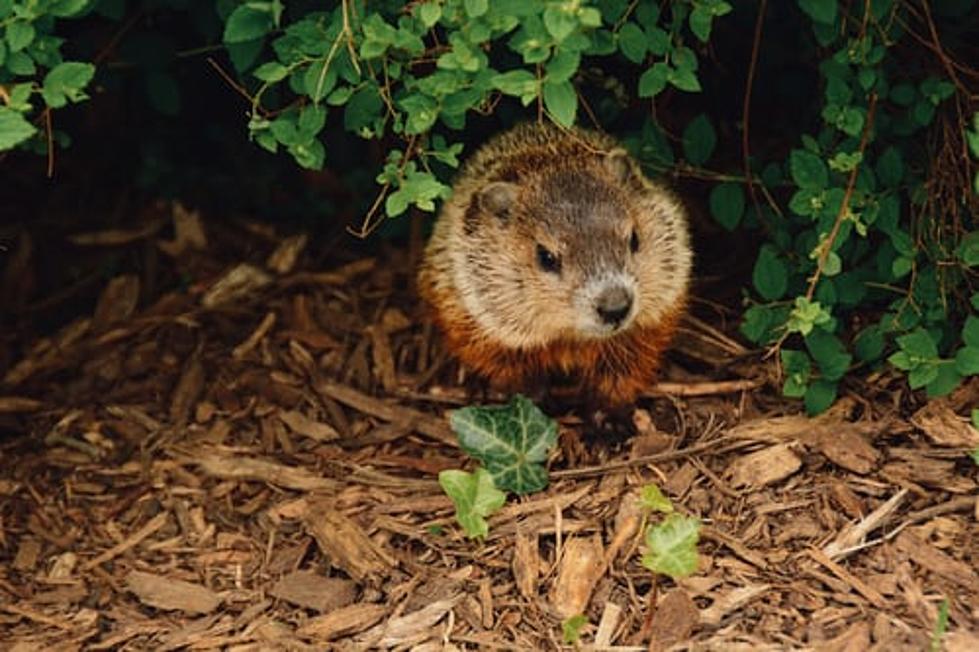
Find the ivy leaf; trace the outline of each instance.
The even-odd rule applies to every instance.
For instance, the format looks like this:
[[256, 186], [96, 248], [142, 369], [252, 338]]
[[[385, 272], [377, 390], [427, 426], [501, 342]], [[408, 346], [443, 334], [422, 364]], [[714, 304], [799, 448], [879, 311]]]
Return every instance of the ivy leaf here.
[[17, 20], [6, 26], [6, 40], [11, 52], [18, 52], [24, 49], [34, 41], [36, 34], [35, 27], [29, 22]]
[[938, 375], [929, 383], [925, 387], [928, 398], [932, 398], [949, 395], [961, 383], [962, 377], [957, 368], [957, 364], [952, 364], [949, 360], [938, 365]]
[[846, 352], [844, 345], [836, 336], [821, 329], [815, 329], [806, 338], [806, 347], [818, 364], [823, 378], [832, 381], [838, 380], [845, 375], [852, 361], [852, 355]]
[[506, 494], [495, 487], [491, 474], [482, 468], [478, 468], [472, 474], [459, 470], [444, 470], [439, 473], [439, 484], [452, 501], [456, 509], [456, 519], [468, 538], [484, 539], [488, 534], [488, 524], [485, 519], [501, 508], [505, 504]]
[[811, 416], [822, 413], [832, 405], [836, 398], [837, 394], [837, 382], [819, 378], [808, 387], [804, 397], [804, 402], [807, 414]]
[[640, 78], [638, 84], [638, 95], [643, 98], [654, 97], [664, 90], [666, 86], [669, 67], [662, 62], [658, 62], [644, 72]]
[[979, 347], [971, 346], [967, 346], [958, 350], [955, 357], [955, 366], [958, 372], [965, 376], [975, 375], [979, 374]]
[[587, 616], [581, 614], [577, 614], [567, 619], [562, 622], [562, 635], [564, 642], [568, 645], [574, 645], [578, 643], [580, 639], [582, 630], [588, 622]]
[[740, 183], [726, 182], [715, 185], [712, 189], [709, 198], [710, 211], [715, 220], [727, 230], [732, 231], [737, 227], [741, 220], [745, 210], [745, 195]]
[[289, 72], [287, 67], [276, 61], [270, 61], [261, 65], [252, 72], [253, 76], [262, 81], [272, 83], [277, 82], [285, 78]]
[[544, 414], [527, 398], [518, 394], [505, 406], [469, 407], [454, 411], [450, 418], [450, 425], [459, 437], [460, 445], [468, 454], [482, 462], [493, 477], [499, 488], [519, 494], [523, 494], [541, 490], [548, 485], [547, 472], [543, 465], [546, 461], [550, 450], [556, 443], [557, 424]]
[[805, 352], [783, 348], [780, 352], [780, 357], [785, 375], [782, 391], [784, 396], [791, 398], [800, 398], [805, 395], [811, 374], [811, 363], [809, 357]]
[[788, 288], [788, 268], [786, 264], [779, 256], [776, 249], [769, 244], [765, 244], [760, 249], [753, 272], [753, 283], [756, 289], [763, 298], [769, 301], [776, 301], [784, 295]]
[[806, 150], [794, 149], [790, 155], [789, 166], [791, 175], [794, 181], [800, 188], [816, 190], [821, 190], [827, 187], [829, 180], [828, 170], [823, 160], [815, 154]]
[[702, 88], [693, 69], [685, 68], [671, 68], [667, 74], [667, 81], [680, 90], [691, 92], [699, 92]]
[[698, 565], [697, 543], [699, 539], [700, 520], [673, 513], [657, 525], [648, 527], [644, 541], [649, 549], [643, 556], [642, 563], [645, 567], [655, 572], [677, 579], [688, 576], [696, 572]]
[[0, 106], [0, 151], [9, 150], [32, 137], [38, 130], [28, 121], [24, 118], [23, 114], [4, 106]]
[[708, 117], [704, 114], [700, 114], [689, 123], [683, 133], [682, 144], [687, 161], [695, 166], [701, 166], [709, 159], [713, 152], [717, 141], [716, 133]]
[[41, 91], [44, 99], [48, 106], [55, 108], [63, 107], [69, 102], [77, 102], [87, 99], [84, 89], [94, 76], [95, 66], [89, 63], [67, 61], [60, 64], [48, 72], [44, 79]]
[[569, 80], [556, 83], [547, 80], [543, 86], [543, 97], [545, 106], [557, 123], [565, 127], [569, 127], [574, 123], [577, 107], [577, 96], [573, 85]]
[[979, 318], [974, 315], [969, 315], [966, 320], [962, 332], [962, 338], [966, 345], [975, 347], [979, 347]]
[[559, 43], [568, 38], [578, 28], [578, 21], [568, 10], [560, 6], [550, 5], [543, 11], [543, 18], [544, 24], [549, 34]]
[[914, 331], [905, 335], [896, 338], [897, 343], [901, 350], [913, 357], [923, 361], [938, 358], [938, 352], [937, 345], [926, 330], [922, 328], [919, 328]]

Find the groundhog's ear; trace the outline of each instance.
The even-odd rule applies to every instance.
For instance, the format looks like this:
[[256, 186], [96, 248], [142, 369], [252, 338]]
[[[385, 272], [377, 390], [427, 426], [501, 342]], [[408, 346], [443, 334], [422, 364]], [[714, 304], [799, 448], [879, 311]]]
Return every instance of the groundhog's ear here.
[[515, 184], [504, 182], [492, 182], [483, 188], [478, 195], [478, 200], [482, 209], [501, 218], [505, 218], [517, 199], [517, 188]]
[[619, 148], [614, 148], [605, 155], [605, 164], [607, 169], [614, 179], [623, 182], [629, 181], [632, 177], [634, 172], [631, 160], [626, 150]]

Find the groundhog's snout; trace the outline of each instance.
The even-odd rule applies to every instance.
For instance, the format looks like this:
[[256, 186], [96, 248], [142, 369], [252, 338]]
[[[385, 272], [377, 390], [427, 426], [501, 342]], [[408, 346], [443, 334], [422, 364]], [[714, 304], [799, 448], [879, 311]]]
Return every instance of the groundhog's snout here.
[[614, 328], [618, 328], [630, 313], [634, 299], [633, 291], [626, 287], [618, 285], [606, 289], [597, 297], [595, 306], [598, 314], [603, 323]]

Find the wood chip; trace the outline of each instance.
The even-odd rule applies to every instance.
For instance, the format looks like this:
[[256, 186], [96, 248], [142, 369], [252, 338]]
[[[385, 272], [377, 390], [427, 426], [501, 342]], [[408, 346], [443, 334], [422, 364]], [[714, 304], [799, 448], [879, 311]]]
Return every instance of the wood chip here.
[[359, 642], [373, 647], [388, 648], [403, 645], [408, 645], [428, 639], [435, 634], [435, 626], [464, 596], [460, 594], [451, 598], [437, 601], [407, 615], [392, 618], [367, 632], [359, 638]]
[[660, 601], [652, 617], [650, 628], [651, 635], [648, 649], [652, 652], [665, 650], [676, 644], [689, 638], [700, 621], [700, 612], [693, 600], [683, 589], [674, 589], [665, 595]]
[[522, 529], [518, 529], [515, 540], [514, 552], [512, 562], [512, 569], [517, 588], [521, 595], [530, 600], [537, 599], [540, 565], [540, 559], [538, 539], [537, 535]]
[[362, 603], [344, 607], [310, 619], [296, 631], [299, 636], [320, 641], [327, 641], [342, 637], [348, 637], [366, 630], [380, 621], [389, 611], [387, 606], [376, 604]]
[[41, 401], [25, 397], [11, 396], [0, 396], [0, 414], [10, 414], [30, 412], [34, 412], [40, 410], [45, 404]]
[[560, 621], [585, 612], [593, 591], [605, 569], [605, 555], [600, 536], [596, 535], [589, 537], [571, 537], [565, 543], [555, 583], [550, 593], [550, 608]]
[[397, 561], [384, 551], [353, 521], [337, 510], [331, 502], [321, 501], [311, 505], [304, 518], [307, 529], [316, 541], [319, 547], [335, 566], [341, 569], [357, 582], [376, 585], [382, 582], [397, 565]]
[[224, 304], [232, 303], [251, 296], [272, 283], [272, 277], [264, 271], [250, 264], [243, 263], [235, 266], [228, 270], [224, 276], [215, 282], [201, 298], [201, 305], [207, 308], [214, 308]]
[[979, 575], [974, 568], [963, 562], [953, 558], [906, 530], [897, 537], [895, 544], [913, 563], [917, 564], [949, 581], [968, 589], [979, 586]]
[[278, 414], [279, 419], [289, 427], [293, 432], [310, 438], [317, 441], [331, 441], [340, 439], [340, 434], [329, 424], [312, 419], [297, 411], [293, 410], [281, 411]]
[[926, 436], [937, 445], [942, 446], [967, 448], [971, 450], [979, 447], [979, 432], [967, 418], [958, 416], [950, 405], [947, 399], [940, 398], [931, 400], [911, 417], [911, 422], [923, 431]]
[[266, 262], [266, 268], [281, 276], [292, 272], [300, 255], [305, 249], [308, 242], [308, 236], [305, 234], [298, 234], [284, 239], [269, 256]]
[[215, 453], [203, 453], [195, 458], [188, 458], [184, 462], [198, 465], [207, 474], [226, 479], [261, 481], [291, 489], [333, 494], [337, 489], [337, 481], [317, 476], [303, 468], [279, 464], [256, 458], [226, 456]]
[[725, 475], [734, 487], [749, 487], [758, 488], [779, 482], [790, 476], [801, 468], [801, 459], [791, 449], [788, 444], [778, 444], [735, 459], [731, 466], [727, 470]]
[[817, 447], [830, 461], [843, 468], [858, 474], [865, 475], [871, 472], [877, 465], [879, 458], [879, 454], [862, 435], [849, 428], [844, 428], [837, 431], [821, 431], [817, 438]]
[[92, 329], [101, 332], [113, 325], [128, 319], [135, 311], [139, 301], [141, 284], [138, 277], [129, 273], [111, 279], [102, 292], [98, 300], [92, 319]]
[[221, 604], [223, 599], [212, 591], [200, 585], [181, 580], [139, 571], [131, 571], [126, 578], [127, 586], [142, 603], [162, 610], [178, 610], [195, 614], [206, 614], [211, 612]]
[[734, 589], [715, 597], [713, 604], [708, 608], [701, 611], [701, 623], [710, 627], [716, 627], [720, 625], [724, 617], [732, 613], [740, 611], [743, 606], [770, 590], [770, 585], [764, 584], [754, 584]]
[[284, 600], [301, 607], [321, 612], [331, 612], [351, 604], [356, 598], [357, 588], [354, 582], [340, 578], [329, 578], [312, 571], [297, 571], [281, 577], [269, 590], [269, 594], [276, 598]]

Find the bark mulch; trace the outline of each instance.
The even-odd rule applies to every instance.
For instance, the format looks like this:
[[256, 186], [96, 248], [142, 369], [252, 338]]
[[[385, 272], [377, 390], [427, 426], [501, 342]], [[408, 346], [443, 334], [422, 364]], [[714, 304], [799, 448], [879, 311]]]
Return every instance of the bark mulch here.
[[[456, 445], [445, 412], [469, 402], [465, 376], [445, 353], [410, 289], [414, 247], [382, 247], [373, 259], [330, 255], [328, 263], [315, 262], [304, 236], [281, 237], [265, 228], [240, 228], [231, 247], [195, 215], [176, 209], [174, 235], [164, 240], [159, 221], [137, 231], [82, 234], [75, 246], [147, 250], [184, 283], [165, 293], [152, 288], [152, 273], [121, 274], [103, 283], [96, 305], [48, 337], [5, 336], [0, 376], [0, 648], [7, 650], [360, 650], [550, 650], [564, 647], [561, 624], [570, 614], [585, 613], [582, 647], [609, 650], [926, 650], [947, 600], [946, 650], [979, 650], [979, 546], [977, 468], [966, 455], [979, 444], [979, 434], [962, 415], [979, 403], [979, 383], [969, 383], [949, 398], [925, 403], [889, 371], [849, 379], [830, 413], [811, 420], [780, 395], [773, 364], [739, 342], [732, 312], [698, 301], [660, 380], [633, 413], [637, 436], [613, 443], [588, 437], [587, 415], [563, 413], [547, 491], [510, 502], [490, 520], [490, 536], [481, 543], [463, 537], [436, 479], [440, 469], [472, 467]], [[637, 494], [650, 482], [662, 488], [679, 510], [703, 519], [700, 571], [686, 580], [657, 579], [639, 563], [644, 546]]]

